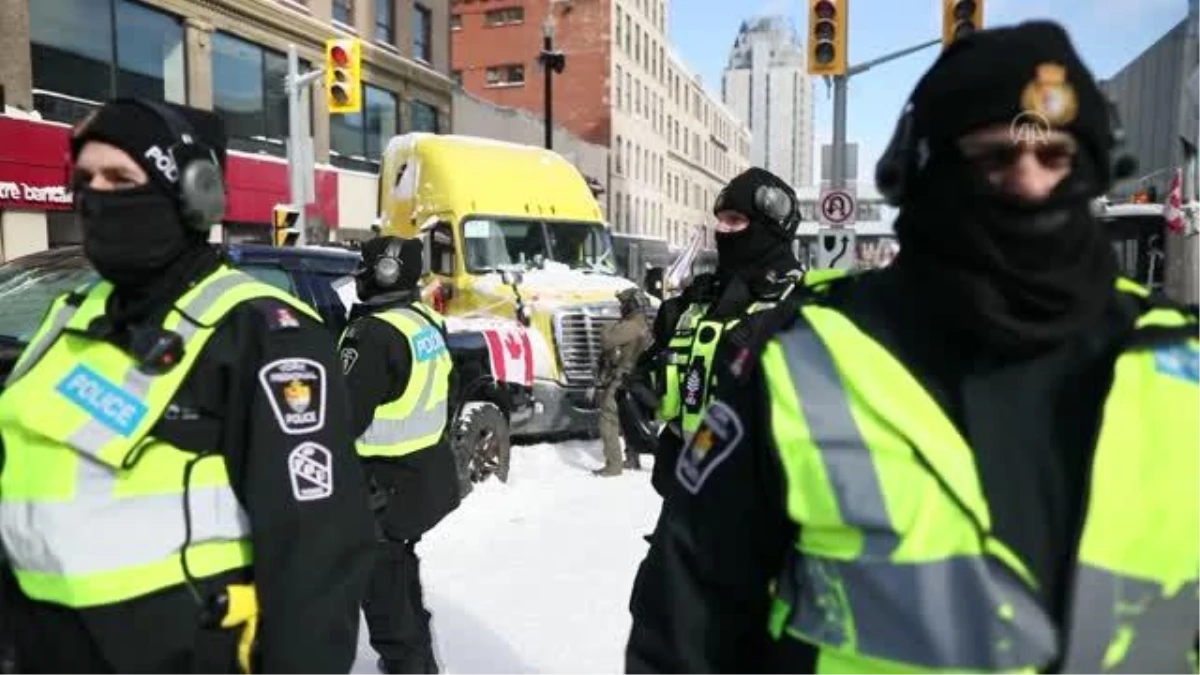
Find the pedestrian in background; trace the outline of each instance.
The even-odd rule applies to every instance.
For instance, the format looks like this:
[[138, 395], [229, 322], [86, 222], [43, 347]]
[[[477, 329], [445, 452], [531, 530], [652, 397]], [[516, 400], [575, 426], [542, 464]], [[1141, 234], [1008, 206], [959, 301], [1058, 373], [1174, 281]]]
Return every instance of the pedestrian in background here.
[[600, 410], [599, 431], [603, 445], [605, 465], [593, 473], [600, 476], [616, 476], [622, 474], [622, 468], [636, 470], [641, 467], [636, 449], [627, 446], [622, 460], [621, 422], [618, 409], [617, 392], [651, 341], [651, 334], [646, 315], [648, 300], [639, 288], [629, 288], [617, 294], [621, 315], [619, 320], [605, 328], [601, 340], [601, 353], [596, 386], [596, 400]]

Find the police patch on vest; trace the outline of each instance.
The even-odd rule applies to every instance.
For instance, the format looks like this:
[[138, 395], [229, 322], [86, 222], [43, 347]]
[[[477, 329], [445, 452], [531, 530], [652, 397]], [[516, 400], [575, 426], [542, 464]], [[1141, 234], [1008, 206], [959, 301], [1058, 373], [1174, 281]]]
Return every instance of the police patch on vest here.
[[324, 427], [326, 386], [326, 373], [323, 365], [310, 359], [291, 358], [273, 361], [260, 370], [259, 377], [282, 430], [289, 434], [304, 434], [316, 432]]
[[1200, 352], [1186, 345], [1174, 345], [1157, 349], [1154, 352], [1156, 372], [1194, 383], [1200, 383]]
[[690, 368], [685, 379], [684, 388], [683, 404], [690, 412], [697, 413], [703, 405], [706, 369], [702, 361], [697, 360]]
[[729, 456], [743, 438], [744, 430], [742, 422], [736, 412], [722, 401], [715, 401], [708, 409], [703, 422], [689, 444], [679, 456], [676, 467], [676, 478], [684, 488], [693, 494], [697, 494], [707, 479], [721, 462]]
[[343, 348], [340, 353], [343, 374], [348, 375], [351, 371], [357, 361], [359, 354], [358, 350], [354, 348]]
[[327, 498], [333, 494], [332, 457], [330, 451], [318, 443], [306, 442], [298, 446], [291, 451], [288, 458], [288, 467], [294, 498], [298, 501], [312, 501]]
[[441, 355], [447, 348], [439, 330], [431, 326], [422, 329], [413, 336], [412, 341], [414, 346], [415, 358], [418, 362], [430, 361]]
[[149, 410], [144, 403], [87, 366], [79, 364], [57, 385], [56, 390], [72, 403], [86, 412], [93, 418], [124, 437], [129, 437], [137, 428]]

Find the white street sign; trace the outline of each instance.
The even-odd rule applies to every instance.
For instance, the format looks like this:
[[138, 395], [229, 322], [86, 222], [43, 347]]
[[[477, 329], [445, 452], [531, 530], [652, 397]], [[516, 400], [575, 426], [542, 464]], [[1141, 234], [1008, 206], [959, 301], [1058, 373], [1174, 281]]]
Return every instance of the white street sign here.
[[855, 190], [848, 188], [837, 189], [831, 188], [822, 188], [819, 196], [817, 213], [820, 224], [831, 227], [846, 227], [854, 225], [856, 221], [856, 199]]
[[853, 229], [839, 227], [819, 228], [816, 243], [816, 250], [817, 268], [824, 269], [853, 270], [856, 260], [856, 235]]

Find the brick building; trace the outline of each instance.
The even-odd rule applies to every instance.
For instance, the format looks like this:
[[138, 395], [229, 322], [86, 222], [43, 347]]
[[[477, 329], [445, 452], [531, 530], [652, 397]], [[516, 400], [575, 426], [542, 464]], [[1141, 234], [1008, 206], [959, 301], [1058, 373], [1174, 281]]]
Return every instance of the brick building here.
[[542, 116], [544, 108], [543, 74], [538, 61], [546, 20], [554, 25], [555, 46], [566, 55], [566, 71], [553, 77], [554, 121], [582, 139], [611, 149], [604, 206], [618, 232], [659, 237], [681, 244], [692, 226], [712, 220], [708, 211], [723, 182], [749, 164], [750, 133], [716, 100], [671, 52], [666, 35], [668, 0], [451, 0], [451, 74], [471, 95]]
[[0, 65], [0, 201], [0, 259], [81, 240], [70, 206], [63, 155], [68, 127], [107, 97], [137, 95], [215, 110], [225, 118], [231, 149], [227, 178], [230, 201], [224, 233], [233, 239], [267, 239], [272, 205], [288, 200], [284, 143], [287, 121], [287, 99], [283, 89], [287, 44], [296, 43], [304, 68], [323, 59], [323, 41], [329, 37], [358, 36], [364, 41], [364, 112], [356, 115], [329, 115], [320, 88], [314, 88], [312, 126], [318, 170], [315, 219], [329, 229], [363, 228], [375, 218], [377, 161], [390, 136], [415, 130], [448, 131], [453, 83], [449, 77], [448, 0], [63, 0], [0, 0], [0, 40], [9, 51]]

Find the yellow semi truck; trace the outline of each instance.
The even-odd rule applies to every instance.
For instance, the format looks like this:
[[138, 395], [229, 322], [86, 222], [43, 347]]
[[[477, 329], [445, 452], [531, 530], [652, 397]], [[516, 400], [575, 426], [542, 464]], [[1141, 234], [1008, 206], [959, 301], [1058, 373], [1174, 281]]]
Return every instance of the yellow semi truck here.
[[615, 293], [635, 285], [616, 274], [611, 234], [597, 200], [579, 171], [559, 154], [541, 148], [467, 136], [412, 133], [392, 138], [382, 158], [379, 191], [380, 229], [385, 234], [424, 238], [427, 260], [426, 295], [452, 319], [458, 317], [516, 322], [528, 329], [533, 363], [533, 416], [514, 422], [513, 434], [536, 435], [594, 432], [598, 414], [588, 399], [600, 353], [600, 336], [603, 328], [620, 317]]

